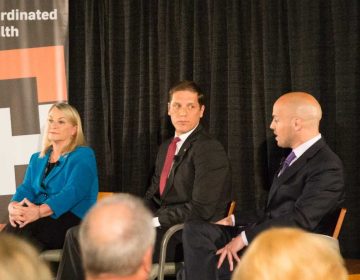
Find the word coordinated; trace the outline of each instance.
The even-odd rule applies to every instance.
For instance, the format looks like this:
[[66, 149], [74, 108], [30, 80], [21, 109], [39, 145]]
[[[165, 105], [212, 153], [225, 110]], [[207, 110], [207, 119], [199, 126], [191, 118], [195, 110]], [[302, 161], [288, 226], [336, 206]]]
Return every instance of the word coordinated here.
[[9, 11], [0, 11], [0, 38], [15, 37], [20, 37], [20, 32], [19, 28], [13, 25], [9, 25], [13, 22], [28, 21], [56, 21], [58, 18], [58, 12], [56, 8], [51, 11], [43, 11], [39, 10], [31, 11], [21, 11], [18, 9], [13, 9]]
[[57, 20], [57, 8], [50, 12], [46, 11], [35, 10], [37, 11], [19, 11], [19, 9], [12, 9], [11, 11], [7, 12], [0, 12], [0, 20], [3, 21], [7, 20], [8, 21], [17, 21], [36, 20]]

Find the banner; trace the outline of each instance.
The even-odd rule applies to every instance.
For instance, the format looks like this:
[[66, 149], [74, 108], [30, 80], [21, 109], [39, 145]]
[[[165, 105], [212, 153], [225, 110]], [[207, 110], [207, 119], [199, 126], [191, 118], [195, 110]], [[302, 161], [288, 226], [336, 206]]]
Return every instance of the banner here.
[[[67, 100], [67, 77], [68, 11], [68, 0], [0, 0], [0, 137], [1, 141], [0, 150], [0, 195], [11, 195], [16, 191], [16, 187], [22, 182], [23, 176], [32, 153], [40, 150], [42, 135], [47, 116], [48, 109], [54, 102]], [[0, 208], [7, 207], [8, 199], [5, 206], [2, 202]]]

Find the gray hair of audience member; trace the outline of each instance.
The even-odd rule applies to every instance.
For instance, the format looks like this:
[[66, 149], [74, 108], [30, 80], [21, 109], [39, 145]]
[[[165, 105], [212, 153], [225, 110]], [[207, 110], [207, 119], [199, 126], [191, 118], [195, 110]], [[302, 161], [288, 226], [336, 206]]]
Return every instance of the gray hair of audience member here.
[[85, 272], [90, 275], [95, 276], [106, 273], [121, 276], [134, 275], [142, 264], [145, 255], [151, 248], [151, 254], [155, 241], [155, 230], [152, 223], [153, 215], [145, 206], [142, 200], [129, 194], [115, 194], [112, 196], [101, 200], [89, 211], [80, 226], [80, 244]]
[[0, 279], [3, 280], [49, 280], [53, 278], [50, 270], [44, 261], [40, 259], [38, 251], [29, 243], [15, 236], [4, 233], [0, 233]]
[[348, 279], [348, 274], [344, 265], [344, 261], [337, 246], [334, 246], [333, 241], [330, 237], [326, 238], [323, 235], [310, 233], [299, 229], [291, 228], [273, 228], [262, 233], [252, 242], [239, 263], [233, 275], [232, 280], [261, 280], [265, 279], [270, 280], [284, 279], [299, 280], [316, 280], [320, 279], [333, 280], [344, 280]]

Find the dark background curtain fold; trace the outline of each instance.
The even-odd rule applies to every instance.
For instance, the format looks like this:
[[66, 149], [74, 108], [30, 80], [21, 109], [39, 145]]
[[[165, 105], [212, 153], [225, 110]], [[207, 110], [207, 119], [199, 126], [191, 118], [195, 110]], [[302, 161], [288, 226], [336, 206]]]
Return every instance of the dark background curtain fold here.
[[269, 128], [273, 102], [282, 94], [289, 91], [308, 91], [320, 101], [324, 112], [321, 127], [322, 133], [328, 143], [344, 162], [347, 193], [346, 206], [349, 210], [340, 239], [342, 253], [347, 257], [360, 257], [360, 224], [357, 217], [359, 210], [359, 144], [360, 131], [359, 108], [360, 103], [359, 86], [360, 9], [358, 0], [264, 1], [230, 0], [226, 1], [206, 0], [200, 1], [132, 0], [70, 1], [69, 101], [79, 109], [89, 145], [95, 149], [98, 163], [101, 191], [129, 192], [141, 196], [145, 193], [151, 176], [158, 146], [162, 141], [174, 132], [167, 115], [167, 91], [178, 80], [188, 79], [196, 81], [207, 94], [205, 115], [203, 122], [211, 134], [221, 141], [228, 153], [232, 167], [233, 192], [241, 211], [263, 209], [271, 180], [283, 151], [277, 148]]

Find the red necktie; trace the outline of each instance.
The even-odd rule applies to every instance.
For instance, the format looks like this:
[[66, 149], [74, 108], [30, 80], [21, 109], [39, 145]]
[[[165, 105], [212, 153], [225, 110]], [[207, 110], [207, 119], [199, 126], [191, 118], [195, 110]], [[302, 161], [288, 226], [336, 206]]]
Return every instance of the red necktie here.
[[163, 168], [161, 173], [159, 190], [160, 194], [161, 196], [163, 192], [164, 191], [167, 179], [172, 166], [173, 160], [176, 150], [176, 143], [181, 140], [180, 139], [179, 137], [175, 137], [170, 144], [168, 148], [166, 157]]

